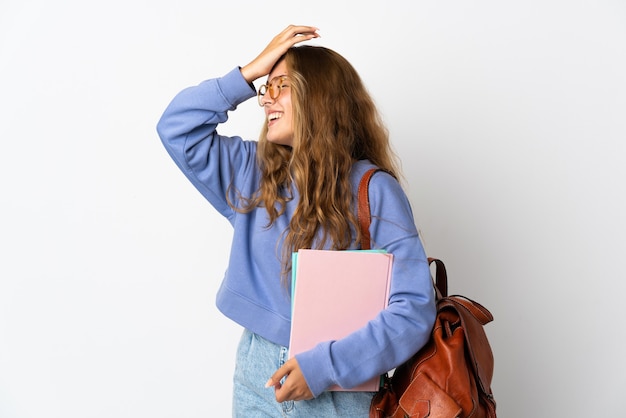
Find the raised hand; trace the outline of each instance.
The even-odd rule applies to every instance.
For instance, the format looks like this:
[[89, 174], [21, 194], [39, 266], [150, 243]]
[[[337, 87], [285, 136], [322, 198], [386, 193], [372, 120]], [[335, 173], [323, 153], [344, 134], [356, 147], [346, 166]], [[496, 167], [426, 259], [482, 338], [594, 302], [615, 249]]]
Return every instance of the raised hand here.
[[251, 82], [268, 74], [274, 65], [287, 50], [298, 43], [316, 38], [320, 36], [317, 32], [318, 28], [311, 26], [300, 26], [290, 25], [272, 39], [272, 40], [258, 56], [248, 64], [241, 68], [241, 72], [246, 81]]

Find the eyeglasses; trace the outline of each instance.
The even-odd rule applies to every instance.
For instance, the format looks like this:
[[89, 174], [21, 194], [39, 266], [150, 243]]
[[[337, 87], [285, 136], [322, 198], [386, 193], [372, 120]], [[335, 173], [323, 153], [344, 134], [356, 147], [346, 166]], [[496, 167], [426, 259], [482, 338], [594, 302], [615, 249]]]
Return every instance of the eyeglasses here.
[[289, 79], [286, 75], [283, 75], [275, 77], [266, 84], [262, 85], [259, 87], [257, 96], [259, 105], [262, 107], [264, 106], [263, 100], [265, 95], [269, 93], [269, 97], [273, 100], [276, 100], [280, 95], [283, 89], [289, 87], [289, 85], [284, 83]]

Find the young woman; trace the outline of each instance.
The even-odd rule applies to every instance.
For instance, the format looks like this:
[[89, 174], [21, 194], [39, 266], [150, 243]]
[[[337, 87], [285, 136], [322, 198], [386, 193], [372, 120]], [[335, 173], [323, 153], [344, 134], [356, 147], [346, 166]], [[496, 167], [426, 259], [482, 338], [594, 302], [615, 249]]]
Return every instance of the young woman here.
[[[219, 213], [228, 218], [234, 229], [229, 265], [217, 297], [217, 306], [224, 314], [245, 328], [238, 348], [234, 381], [233, 416], [367, 417], [372, 393], [325, 391], [333, 383], [347, 389], [392, 369], [410, 357], [427, 341], [435, 316], [434, 296], [428, 265], [406, 196], [396, 178], [398, 173], [386, 132], [372, 100], [353, 67], [341, 56], [328, 48], [295, 45], [319, 37], [314, 26], [289, 26], [274, 38], [260, 54], [247, 65], [179, 92], [166, 109], [157, 128], [163, 143], [176, 164]], [[383, 248], [394, 255], [389, 307], [367, 325], [341, 340], [325, 342], [287, 361], [290, 326], [289, 276], [291, 252], [303, 248], [343, 250], [359, 248], [360, 234], [356, 218], [355, 191], [363, 173], [374, 166], [387, 171], [375, 173], [369, 185], [372, 219], [370, 230], [373, 248]], [[265, 113], [265, 123], [258, 142], [218, 135], [216, 128], [239, 103], [256, 96]], [[268, 81], [256, 92], [252, 82], [266, 75]]]

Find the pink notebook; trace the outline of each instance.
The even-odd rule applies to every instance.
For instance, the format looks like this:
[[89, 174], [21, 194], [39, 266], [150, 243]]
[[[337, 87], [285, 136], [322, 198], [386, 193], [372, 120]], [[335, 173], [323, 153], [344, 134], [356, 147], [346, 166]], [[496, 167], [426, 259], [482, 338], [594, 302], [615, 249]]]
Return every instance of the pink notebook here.
[[[310, 349], [320, 342], [339, 339], [362, 327], [370, 320], [375, 318], [379, 312], [387, 307], [389, 295], [393, 255], [378, 251], [339, 251], [303, 249], [294, 254], [292, 280], [292, 318], [289, 356], [292, 357], [299, 353]], [[380, 386], [380, 378], [376, 378], [349, 390], [334, 386], [328, 390], [343, 391], [378, 391]]]

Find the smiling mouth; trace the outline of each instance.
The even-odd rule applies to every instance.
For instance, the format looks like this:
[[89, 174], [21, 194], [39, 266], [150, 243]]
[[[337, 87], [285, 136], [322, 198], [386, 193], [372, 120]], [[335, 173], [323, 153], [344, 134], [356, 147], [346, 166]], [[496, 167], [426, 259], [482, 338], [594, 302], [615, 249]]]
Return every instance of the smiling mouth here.
[[269, 114], [268, 114], [267, 118], [268, 122], [268, 124], [270, 124], [275, 121], [281, 118], [282, 118], [283, 114], [282, 112], [273, 112]]

